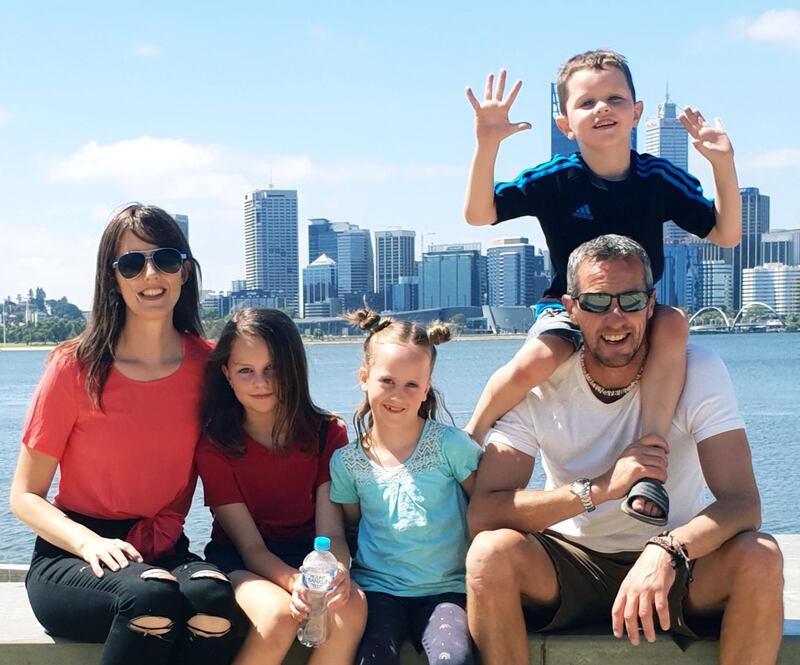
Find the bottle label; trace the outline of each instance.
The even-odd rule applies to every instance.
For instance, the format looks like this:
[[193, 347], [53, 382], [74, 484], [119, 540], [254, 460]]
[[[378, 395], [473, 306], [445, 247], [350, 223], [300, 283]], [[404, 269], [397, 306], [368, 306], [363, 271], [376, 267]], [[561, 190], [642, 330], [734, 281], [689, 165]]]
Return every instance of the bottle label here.
[[320, 591], [327, 590], [330, 583], [330, 577], [327, 573], [323, 573], [312, 571], [303, 571], [303, 584], [309, 589]]

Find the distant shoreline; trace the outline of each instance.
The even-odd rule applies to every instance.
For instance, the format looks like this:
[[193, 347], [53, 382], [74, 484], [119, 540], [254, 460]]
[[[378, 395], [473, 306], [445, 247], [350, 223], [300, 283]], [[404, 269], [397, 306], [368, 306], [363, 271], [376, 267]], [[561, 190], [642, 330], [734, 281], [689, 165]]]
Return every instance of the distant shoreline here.
[[[464, 335], [454, 337], [452, 341], [461, 342], [461, 341], [472, 342], [480, 341], [523, 340], [527, 338], [527, 334], [520, 333], [516, 334], [502, 334], [498, 335], [492, 334]], [[347, 337], [332, 337], [320, 339], [303, 338], [304, 345], [329, 344], [362, 344], [364, 337], [354, 336]], [[0, 352], [9, 351], [52, 351], [56, 345], [6, 345], [0, 344]], [[763, 331], [728, 333], [717, 331], [702, 332], [693, 330], [689, 335], [700, 336], [711, 334], [744, 334], [763, 333]], [[789, 330], [769, 334], [788, 334], [800, 332], [800, 330]]]
[[[471, 342], [489, 340], [495, 341], [517, 339], [524, 339], [528, 336], [525, 334], [505, 334], [501, 335], [467, 335], [454, 337], [452, 341], [466, 341]], [[347, 337], [333, 337], [322, 339], [317, 339], [303, 338], [304, 345], [329, 344], [362, 344], [365, 337], [355, 336]], [[0, 344], [0, 352], [9, 351], [15, 352], [20, 351], [52, 351], [56, 345], [4, 345]]]

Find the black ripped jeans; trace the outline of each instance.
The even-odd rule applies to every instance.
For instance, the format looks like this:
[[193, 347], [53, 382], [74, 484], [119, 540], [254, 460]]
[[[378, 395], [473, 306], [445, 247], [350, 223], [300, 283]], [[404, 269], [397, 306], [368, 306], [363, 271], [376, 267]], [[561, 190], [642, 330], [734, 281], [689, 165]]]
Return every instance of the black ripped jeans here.
[[[230, 629], [218, 635], [188, 631], [186, 621], [196, 615], [219, 617], [233, 623], [235, 604], [232, 588], [228, 581], [202, 573], [219, 571], [188, 550], [188, 538], [182, 535], [172, 553], [147, 563], [130, 562], [127, 567], [115, 572], [105, 569], [103, 577], [98, 578], [84, 560], [37, 537], [26, 585], [29, 599], [35, 615], [47, 632], [53, 635], [81, 641], [104, 643], [100, 665], [169, 664], [228, 665], [236, 647], [234, 632]], [[124, 539], [134, 520], [102, 520], [71, 513], [70, 517], [104, 537]], [[146, 634], [130, 626], [137, 618], [153, 616], [169, 619], [169, 630]], [[176, 579], [141, 578], [142, 573], [153, 568], [167, 569]]]

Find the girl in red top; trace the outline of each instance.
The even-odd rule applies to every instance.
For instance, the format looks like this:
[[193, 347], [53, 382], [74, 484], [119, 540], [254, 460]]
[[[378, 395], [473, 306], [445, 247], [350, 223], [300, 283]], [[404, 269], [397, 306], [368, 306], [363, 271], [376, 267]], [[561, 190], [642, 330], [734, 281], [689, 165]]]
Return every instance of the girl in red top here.
[[235, 664], [280, 665], [293, 642], [299, 623], [309, 612], [298, 570], [305, 555], [312, 550], [315, 533], [331, 537], [331, 550], [339, 561], [339, 571], [326, 598], [333, 626], [328, 641], [316, 648], [309, 660], [310, 664], [351, 665], [365, 622], [367, 605], [363, 594], [349, 579], [350, 554], [345, 538], [341, 508], [328, 500], [330, 458], [334, 450], [348, 442], [344, 424], [315, 406], [309, 394], [306, 359], [301, 337], [290, 318], [278, 310], [248, 309], [236, 312], [224, 328], [208, 363], [202, 402], [203, 437], [197, 451], [196, 462], [203, 482], [205, 501], [215, 515], [211, 541], [206, 549], [206, 557], [231, 577], [238, 602], [252, 624]]
[[[231, 586], [225, 575], [190, 552], [182, 528], [195, 486], [193, 458], [199, 434], [198, 408], [202, 375], [210, 348], [203, 338], [198, 313], [198, 268], [182, 232], [171, 217], [159, 208], [132, 204], [115, 213], [105, 230], [99, 245], [92, 315], [80, 337], [64, 343], [53, 352], [29, 407], [23, 431], [22, 446], [11, 490], [11, 508], [38, 535], [26, 585], [34, 615], [51, 634], [83, 641], [104, 642], [101, 665], [184, 663], [219, 665], [229, 662], [233, 645], [230, 620], [234, 606]], [[57, 467], [60, 471], [58, 489], [52, 503], [46, 498]]]

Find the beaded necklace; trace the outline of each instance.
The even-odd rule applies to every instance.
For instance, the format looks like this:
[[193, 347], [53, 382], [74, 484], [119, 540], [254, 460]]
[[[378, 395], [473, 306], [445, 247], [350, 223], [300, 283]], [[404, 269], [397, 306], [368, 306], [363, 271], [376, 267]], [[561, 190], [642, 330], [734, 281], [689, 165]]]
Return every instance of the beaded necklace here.
[[581, 368], [584, 376], [591, 389], [598, 395], [609, 398], [616, 398], [621, 397], [627, 394], [637, 386], [643, 373], [646, 357], [644, 358], [636, 375], [631, 383], [626, 386], [612, 389], [606, 388], [598, 384], [590, 375], [586, 367], [583, 346], [580, 352], [580, 358]]

